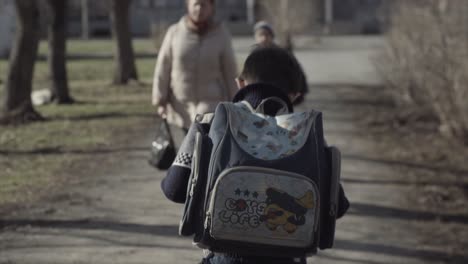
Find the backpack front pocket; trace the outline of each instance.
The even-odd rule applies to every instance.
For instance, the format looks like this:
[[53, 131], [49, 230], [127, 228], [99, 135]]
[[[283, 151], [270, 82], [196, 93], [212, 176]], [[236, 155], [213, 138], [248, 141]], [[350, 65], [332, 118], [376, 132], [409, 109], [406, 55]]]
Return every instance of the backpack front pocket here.
[[218, 178], [211, 193], [209, 210], [206, 225], [212, 237], [217, 240], [235, 241], [275, 246], [281, 246], [305, 248], [313, 244], [318, 222], [319, 210], [319, 192], [316, 184], [307, 177], [297, 174], [278, 170], [254, 167], [236, 167], [224, 171]]

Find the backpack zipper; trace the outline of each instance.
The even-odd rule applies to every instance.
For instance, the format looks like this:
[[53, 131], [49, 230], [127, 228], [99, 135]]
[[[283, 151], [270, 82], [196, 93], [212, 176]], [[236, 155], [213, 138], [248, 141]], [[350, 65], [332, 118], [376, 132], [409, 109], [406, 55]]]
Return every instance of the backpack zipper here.
[[[332, 162], [331, 177], [332, 175], [331, 182], [331, 198], [330, 196], [331, 207], [329, 212], [330, 216], [336, 217], [337, 213], [338, 198], [339, 194], [339, 189], [338, 185], [340, 177], [341, 165], [340, 160], [341, 162], [341, 157], [340, 159], [341, 154], [337, 148], [335, 147], [330, 147], [330, 150], [332, 154]], [[333, 154], [336, 154], [337, 165], [336, 170], [334, 167], [335, 155]], [[337, 177], [333, 177], [335, 173], [333, 172], [337, 172]]]
[[190, 197], [193, 197], [196, 184], [197, 184], [199, 175], [199, 166], [201, 151], [201, 145], [202, 136], [200, 132], [197, 132], [195, 136], [195, 152], [193, 158], [192, 165], [193, 163], [193, 175], [189, 192]]

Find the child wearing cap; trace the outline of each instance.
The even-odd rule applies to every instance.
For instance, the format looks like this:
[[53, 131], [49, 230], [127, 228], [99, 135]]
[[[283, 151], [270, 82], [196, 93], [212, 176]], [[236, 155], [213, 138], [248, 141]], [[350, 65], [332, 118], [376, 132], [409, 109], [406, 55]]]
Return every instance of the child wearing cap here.
[[264, 21], [260, 21], [255, 24], [254, 29], [254, 33], [255, 41], [257, 45], [275, 45], [274, 42], [275, 35], [272, 27], [268, 22]]

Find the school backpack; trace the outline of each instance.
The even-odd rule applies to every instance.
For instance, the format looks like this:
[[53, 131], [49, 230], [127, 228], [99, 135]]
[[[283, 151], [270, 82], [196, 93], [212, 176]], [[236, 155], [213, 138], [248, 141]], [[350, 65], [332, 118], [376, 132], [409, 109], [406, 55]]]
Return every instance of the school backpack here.
[[[316, 110], [298, 113], [287, 113], [287, 106], [281, 99], [273, 97], [265, 100], [254, 110], [248, 102], [228, 103], [219, 103], [208, 127], [199, 118], [195, 125], [196, 129], [195, 148], [184, 210], [179, 229], [180, 234], [186, 236], [194, 235], [194, 243], [201, 248], [208, 249], [214, 252], [222, 252], [242, 255], [292, 257], [298, 257], [316, 253], [317, 248], [324, 249], [332, 247], [333, 243], [338, 199], [340, 160], [339, 151], [335, 148], [328, 148], [324, 141], [322, 125], [322, 114]], [[267, 103], [277, 103], [283, 106], [275, 117], [263, 114], [263, 109]]]

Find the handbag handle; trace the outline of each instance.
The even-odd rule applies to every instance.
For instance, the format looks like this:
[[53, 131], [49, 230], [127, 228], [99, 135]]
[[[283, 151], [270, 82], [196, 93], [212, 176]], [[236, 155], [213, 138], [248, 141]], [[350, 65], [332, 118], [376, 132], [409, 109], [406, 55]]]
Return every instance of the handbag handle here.
[[162, 121], [165, 128], [168, 134], [169, 138], [168, 141], [169, 139], [170, 144], [174, 146], [174, 142], [170, 126], [168, 122], [167, 123], [167, 118], [162, 118]]

